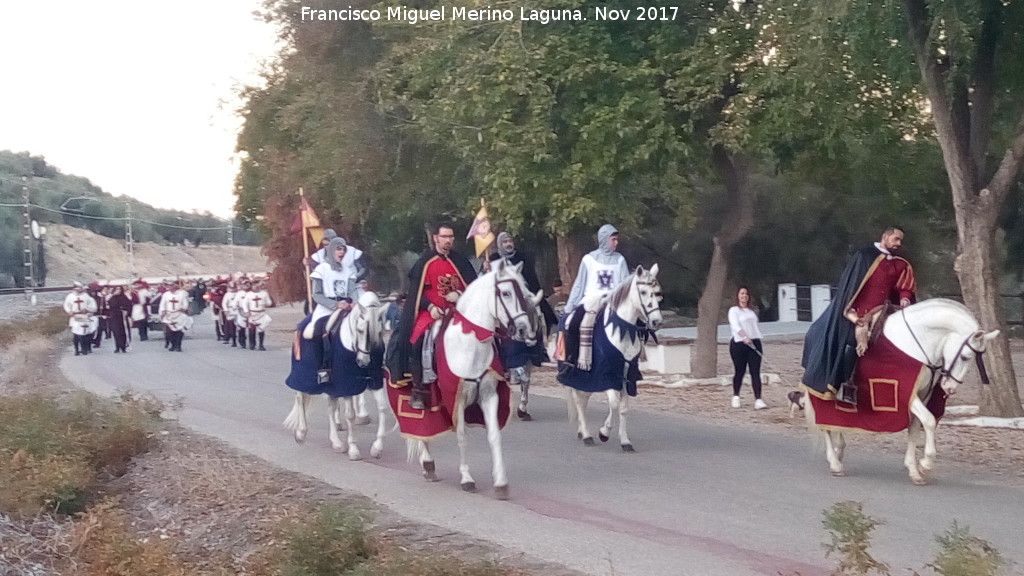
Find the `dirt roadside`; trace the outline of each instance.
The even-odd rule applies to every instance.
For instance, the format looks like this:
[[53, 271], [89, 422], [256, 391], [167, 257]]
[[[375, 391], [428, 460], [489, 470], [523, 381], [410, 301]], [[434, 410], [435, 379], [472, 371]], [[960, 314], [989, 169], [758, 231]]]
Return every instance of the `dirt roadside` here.
[[[169, 421], [161, 432], [158, 448], [136, 460], [127, 474], [106, 484], [104, 493], [118, 497], [139, 539], [154, 538], [177, 542], [178, 557], [186, 559], [196, 574], [213, 574], [224, 568], [233, 574], [262, 573], [263, 554], [280, 536], [279, 529], [290, 520], [301, 519], [312, 506], [327, 502], [370, 512], [373, 528], [386, 548], [454, 557], [467, 562], [491, 561], [506, 566], [524, 575], [583, 576], [579, 572], [539, 560], [438, 526], [414, 522], [366, 497], [272, 465], [217, 440], [197, 434]], [[36, 337], [15, 343], [0, 356], [0, 396], [34, 393], [60, 397], [75, 389], [62, 374], [58, 365], [65, 348], [53, 340]], [[1, 563], [0, 574], [6, 574]]]

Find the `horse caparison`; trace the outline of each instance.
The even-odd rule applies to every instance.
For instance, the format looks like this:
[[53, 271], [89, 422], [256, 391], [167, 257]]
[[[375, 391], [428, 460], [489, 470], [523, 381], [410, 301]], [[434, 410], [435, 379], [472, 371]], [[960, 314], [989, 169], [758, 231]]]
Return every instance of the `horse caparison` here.
[[[938, 421], [926, 406], [933, 393], [953, 394], [975, 361], [982, 370], [981, 356], [991, 341], [999, 335], [999, 330], [985, 332], [964, 304], [952, 300], [937, 298], [923, 301], [892, 314], [884, 325], [883, 334], [893, 345], [931, 369], [932, 377], [926, 385], [920, 386], [910, 405], [911, 417], [907, 427], [908, 440], [904, 463], [914, 484], [920, 485], [927, 484], [926, 476], [933, 468], [936, 455], [935, 436]], [[840, 430], [824, 430], [826, 454], [832, 476], [844, 476], [845, 470], [842, 461], [846, 445], [845, 434]], [[816, 427], [816, 418], [812, 403], [808, 401], [806, 405], [806, 417], [810, 427]], [[918, 461], [917, 452], [923, 430], [923, 457]]]

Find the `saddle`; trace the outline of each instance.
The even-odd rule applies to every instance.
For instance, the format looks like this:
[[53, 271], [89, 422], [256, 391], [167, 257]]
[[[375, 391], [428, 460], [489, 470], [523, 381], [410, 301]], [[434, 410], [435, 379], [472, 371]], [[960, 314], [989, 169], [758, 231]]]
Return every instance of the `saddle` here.
[[606, 295], [602, 294], [585, 300], [566, 318], [564, 329], [560, 332], [556, 355], [556, 359], [572, 365], [581, 370], [589, 371], [593, 363], [593, 332], [599, 313], [603, 310], [606, 299]]
[[886, 320], [890, 314], [899, 309], [898, 307], [890, 303], [887, 303], [876, 307], [871, 310], [863, 317], [855, 320], [855, 337], [857, 345], [856, 350], [858, 357], [863, 357], [869, 348], [870, 344], [874, 343], [882, 332]]

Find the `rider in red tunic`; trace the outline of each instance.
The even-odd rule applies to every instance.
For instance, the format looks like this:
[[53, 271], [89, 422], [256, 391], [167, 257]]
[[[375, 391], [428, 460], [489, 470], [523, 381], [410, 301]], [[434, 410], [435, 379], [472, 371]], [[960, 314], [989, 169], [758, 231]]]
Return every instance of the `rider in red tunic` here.
[[412, 381], [413, 388], [409, 405], [416, 409], [425, 409], [430, 402], [429, 386], [436, 378], [431, 360], [433, 346], [426, 346], [428, 358], [424, 359], [424, 346], [434, 323], [455, 307], [455, 303], [468, 284], [476, 279], [476, 272], [466, 257], [452, 250], [455, 235], [451, 226], [441, 225], [435, 227], [433, 236], [434, 248], [424, 253], [409, 272], [410, 288], [410, 299], [404, 309], [399, 331], [394, 334], [388, 349], [388, 363], [392, 381], [396, 382], [408, 376]]
[[855, 335], [856, 324], [877, 307], [887, 303], [905, 307], [914, 302], [916, 285], [913, 269], [908, 261], [896, 255], [902, 246], [904, 231], [896, 226], [885, 229], [880, 241], [854, 253], [849, 260], [841, 278], [831, 304], [807, 332], [802, 362], [805, 372], [802, 380], [810, 391], [827, 400], [835, 395], [841, 400], [848, 401], [855, 399], [855, 392], [846, 384], [852, 376], [857, 357]]

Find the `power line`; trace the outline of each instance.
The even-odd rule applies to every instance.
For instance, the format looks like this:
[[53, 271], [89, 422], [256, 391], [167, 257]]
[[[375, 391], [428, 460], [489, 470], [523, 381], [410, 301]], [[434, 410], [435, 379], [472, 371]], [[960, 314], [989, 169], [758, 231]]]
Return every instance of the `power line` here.
[[[207, 231], [226, 230], [229, 226], [233, 229], [244, 230], [246, 229], [232, 223], [221, 226], [209, 227], [185, 226], [163, 223], [137, 218], [130, 218], [135, 222], [144, 223], [159, 227], [199, 231]], [[87, 219], [109, 221], [125, 221], [127, 217], [107, 217], [82, 214], [78, 212], [56, 209], [45, 206], [30, 203], [28, 206], [42, 210], [68, 216]], [[25, 204], [10, 204], [2, 203], [0, 207], [9, 207], [20, 208], [25, 206]]]

